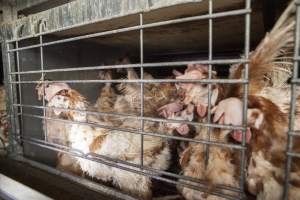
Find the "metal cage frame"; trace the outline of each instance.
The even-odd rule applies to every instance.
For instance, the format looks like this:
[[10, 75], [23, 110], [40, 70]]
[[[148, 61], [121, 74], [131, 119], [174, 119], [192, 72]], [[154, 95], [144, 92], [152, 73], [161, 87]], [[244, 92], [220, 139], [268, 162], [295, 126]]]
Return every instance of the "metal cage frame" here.
[[294, 61], [293, 73], [291, 83], [291, 104], [289, 117], [289, 121], [288, 142], [286, 156], [287, 156], [285, 174], [285, 185], [284, 190], [283, 199], [287, 200], [289, 197], [288, 193], [290, 185], [290, 175], [292, 162], [292, 158], [300, 158], [300, 153], [293, 152], [293, 141], [294, 137], [299, 137], [299, 130], [295, 130], [295, 118], [297, 109], [296, 106], [297, 87], [299, 87], [299, 73], [300, 51], [300, 2], [299, 0], [295, 2], [296, 4], [296, 20], [295, 37], [294, 54], [293, 63]]
[[[55, 31], [43, 32], [42, 22], [40, 28], [40, 33], [34, 36], [14, 39], [5, 41], [2, 45], [4, 67], [6, 89], [8, 93], [8, 115], [11, 126], [10, 133], [10, 154], [14, 158], [44, 169], [50, 172], [61, 175], [67, 178], [85, 185], [95, 190], [113, 194], [109, 189], [99, 189], [99, 186], [82, 178], [72, 176], [23, 157], [20, 142], [28, 143], [34, 145], [94, 161], [150, 177], [159, 180], [174, 184], [180, 184], [184, 186], [203, 191], [229, 199], [243, 199], [245, 195], [245, 174], [247, 114], [248, 80], [248, 63], [250, 48], [250, 31], [251, 9], [251, 0], [245, 0], [245, 5], [243, 9], [213, 13], [213, 0], [209, 0], [208, 14], [202, 15], [144, 24], [143, 17], [143, 12], [139, 14], [140, 25], [135, 26], [106, 31], [47, 42], [43, 42], [43, 37], [48, 34], [52, 33]], [[55, 82], [77, 83], [83, 81], [77, 80], [48, 81], [43, 78], [46, 73], [80, 71], [123, 68], [129, 68], [140, 68], [140, 74], [141, 78], [137, 80], [84, 80], [85, 83], [135, 83], [140, 84], [141, 90], [141, 112], [139, 116], [121, 114], [117, 113], [93, 112], [78, 110], [74, 110], [102, 116], [110, 116], [135, 119], [140, 121], [140, 129], [128, 129], [105, 126], [93, 123], [87, 123], [77, 122], [59, 119], [53, 119], [46, 116], [47, 107], [43, 96], [43, 106], [31, 105], [27, 105], [23, 104], [21, 99], [22, 93], [20, 85], [25, 84], [34, 84], [42, 82], [48, 83]], [[211, 123], [211, 104], [209, 103], [208, 112], [207, 123], [203, 123], [147, 117], [144, 116], [144, 104], [143, 100], [145, 83], [161, 83], [164, 82], [170, 82], [174, 83], [185, 82], [203, 83], [208, 84], [209, 96], [207, 101], [211, 102], [212, 83], [237, 84], [243, 84], [244, 91], [243, 100], [243, 127], [214, 124]], [[143, 135], [147, 135], [203, 144], [206, 145], [206, 161], [209, 156], [209, 147], [212, 145], [222, 148], [231, 148], [240, 151], [241, 159], [239, 188], [233, 188], [221, 185], [216, 187], [228, 190], [236, 193], [236, 196], [222, 193], [215, 191], [208, 191], [208, 187], [204, 181], [193, 178], [180, 175], [165, 171], [161, 171], [144, 166], [143, 159]], [[105, 156], [92, 154], [93, 153], [85, 154], [75, 149], [47, 142], [46, 133], [44, 140], [23, 137], [21, 130], [23, 117], [36, 118], [71, 123], [85, 124], [91, 126], [140, 134], [141, 138], [141, 152], [139, 165], [120, 160], [109, 158]], [[84, 39], [106, 36], [114, 34], [127, 32], [135, 30], [139, 32], [140, 63], [136, 64], [127, 64], [103, 66], [93, 66], [72, 68], [68, 67], [61, 69], [45, 69], [44, 62], [44, 48], [48, 46], [76, 41]], [[171, 62], [144, 63], [144, 30], [157, 27], [195, 21], [199, 20], [208, 20], [209, 24], [208, 37], [208, 60], [202, 60]], [[244, 17], [245, 22], [244, 51], [242, 59], [213, 59], [213, 19], [239, 15]], [[209, 74], [208, 79], [202, 80], [183, 80], [165, 79], [145, 80], [143, 76], [145, 68], [156, 67], [166, 67], [186, 65], [190, 63], [208, 64], [209, 68]], [[208, 127], [208, 140], [198, 140], [163, 134], [146, 132], [144, 130], [144, 120], [159, 122], [184, 123], [192, 125], [203, 126]], [[290, 167], [292, 156], [300, 157], [300, 155], [292, 152], [292, 138], [297, 135], [293, 129], [295, 108], [295, 92], [296, 86], [300, 81], [298, 78], [298, 64], [300, 60], [299, 50], [300, 30], [300, 3], [298, 0], [297, 13], [297, 21], [295, 49], [294, 68], [292, 87], [292, 100], [290, 120], [289, 141], [287, 152], [288, 160], [286, 170], [286, 182], [284, 199], [288, 199], [287, 193]], [[236, 63], [243, 63], [245, 67], [243, 79], [212, 79], [212, 65], [217, 64], [234, 64]], [[223, 128], [243, 131], [243, 139], [241, 144], [227, 144], [210, 141], [211, 128]], [[40, 48], [40, 70], [28, 71], [21, 71], [19, 53], [21, 50]], [[25, 74], [38, 74], [42, 75], [42, 81], [21, 81], [21, 76]], [[19, 47], [19, 42], [29, 38], [38, 38], [40, 43], [23, 47]], [[22, 111], [25, 107], [43, 110], [43, 116], [29, 114]], [[190, 184], [177, 182], [174, 178], [178, 178], [190, 181], [196, 184]], [[128, 195], [120, 194], [118, 197], [126, 199], [134, 199]], [[57, 32], [66, 29], [58, 29]], [[71, 110], [69, 109], [57, 108], [64, 110]]]

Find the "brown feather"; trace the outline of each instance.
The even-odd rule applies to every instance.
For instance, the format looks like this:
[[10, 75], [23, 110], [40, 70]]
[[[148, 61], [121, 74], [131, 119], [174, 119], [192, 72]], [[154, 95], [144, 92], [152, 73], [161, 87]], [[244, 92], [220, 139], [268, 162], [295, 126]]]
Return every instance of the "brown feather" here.
[[[278, 71], [278, 68], [286, 69], [278, 72], [288, 73], [289, 76], [284, 76], [287, 78], [282, 81], [287, 81], [291, 73], [290, 74], [292, 63], [291, 54], [293, 51], [294, 34], [295, 26], [295, 4], [293, 0], [281, 16], [270, 32], [266, 34], [264, 38], [260, 43], [255, 50], [250, 53], [249, 60], [249, 94], [254, 94], [260, 91], [273, 79], [277, 79], [278, 75], [273, 73], [274, 71]], [[232, 67], [236, 69], [232, 72], [231, 77], [235, 79], [239, 79], [244, 78], [244, 64], [240, 64]], [[243, 92], [243, 87], [239, 85], [233, 85], [229, 90], [229, 96], [240, 96]], [[268, 77], [266, 80], [266, 76]]]

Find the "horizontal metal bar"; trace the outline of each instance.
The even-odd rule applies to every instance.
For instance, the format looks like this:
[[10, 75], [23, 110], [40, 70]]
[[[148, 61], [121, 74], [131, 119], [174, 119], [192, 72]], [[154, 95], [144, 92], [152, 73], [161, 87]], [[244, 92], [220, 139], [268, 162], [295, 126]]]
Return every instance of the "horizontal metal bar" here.
[[195, 122], [183, 120], [167, 119], [151, 117], [142, 117], [134, 115], [128, 114], [109, 112], [99, 112], [76, 109], [72, 109], [55, 107], [50, 107], [44, 106], [46, 107], [41, 106], [29, 105], [13, 104], [13, 106], [18, 107], [40, 109], [55, 109], [65, 111], [74, 111], [81, 112], [92, 115], [102, 116], [106, 116], [122, 118], [129, 119], [141, 120], [157, 122], [168, 123], [184, 123], [189, 125], [207, 127], [224, 129], [239, 130], [244, 130], [245, 128], [241, 126], [224, 125], [220, 124], [205, 123], [199, 122]]
[[61, 119], [55, 119], [47, 117], [45, 117], [37, 115], [27, 114], [23, 113], [22, 115], [20, 112], [20, 115], [27, 117], [42, 119], [53, 121], [64, 122], [62, 123], [78, 124], [101, 128], [123, 132], [125, 132], [137, 134], [141, 134], [151, 136], [164, 138], [182, 141], [197, 143], [204, 144], [208, 144], [216, 146], [223, 148], [228, 148], [242, 150], [240, 149], [246, 148], [239, 145], [233, 144], [224, 143], [216, 142], [209, 142], [205, 140], [201, 140], [197, 139], [197, 140], [189, 138], [182, 137], [164, 134], [162, 134], [154, 132], [149, 132], [141, 131], [137, 129], [131, 129], [119, 128], [111, 126], [102, 125], [94, 123], [83, 122], [79, 122]]
[[298, 78], [294, 79], [291, 79], [291, 83], [294, 84], [299, 84], [300, 83], [300, 79]]
[[81, 155], [85, 155], [85, 153], [80, 150], [76, 149], [73, 149], [67, 146], [59, 144], [54, 143], [39, 139], [28, 137], [27, 137], [20, 135], [16, 135], [19, 137], [14, 139], [22, 141], [20, 140], [24, 139], [30, 140], [40, 143], [42, 143], [49, 146], [61, 149], [66, 151], [70, 151], [68, 152], [76, 154]]
[[[55, 41], [51, 42], [48, 42], [41, 44], [18, 48], [8, 50], [8, 52], [12, 52], [30, 49], [42, 46], [47, 46], [57, 44], [85, 39], [103, 36], [126, 32], [139, 30], [142, 29], [151, 28], [169, 25], [187, 22], [202, 20], [219, 18], [246, 14], [251, 12], [251, 9], [240, 9], [236, 10], [228, 11], [216, 13], [197, 16], [188, 17], [177, 19], [164, 21], [141, 25], [124, 28], [117, 29], [109, 31], [107, 31], [79, 36], [74, 37]], [[22, 38], [18, 38], [20, 39], [10, 40], [5, 41], [9, 43], [22, 40]], [[35, 37], [36, 37], [40, 35], [44, 35], [47, 33], [42, 33], [40, 34], [36, 34]]]
[[10, 49], [6, 52], [10, 53], [14, 53], [13, 52], [19, 51], [19, 52], [23, 50], [27, 50], [40, 47], [43, 45], [41, 44], [34, 44], [36, 45], [31, 45], [24, 47], [17, 48], [13, 49]]
[[300, 158], [300, 153], [291, 152], [287, 152], [287, 155], [291, 157], [293, 157]]
[[55, 109], [63, 111], [69, 111], [73, 112], [74, 111], [81, 112], [92, 115], [101, 116], [105, 116], [116, 117], [139, 120], [168, 123], [184, 123], [189, 125], [198, 126], [227, 129], [236, 130], [245, 130], [245, 128], [241, 126], [224, 125], [220, 124], [216, 124], [199, 122], [194, 122], [183, 120], [166, 119], [160, 118], [140, 116], [129, 114], [110, 112], [102, 112], [90, 111], [78, 109], [72, 109], [55, 107], [41, 106], [32, 105], [20, 104], [13, 104], [13, 106], [18, 107], [40, 109]]
[[[99, 154], [91, 153], [85, 154], [81, 151], [76, 149], [72, 149], [69, 147], [52, 143], [37, 139], [33, 138], [31, 138], [21, 137], [21, 138], [46, 145], [50, 147], [55, 147], [63, 150], [72, 153], [72, 152], [85, 157], [90, 156], [98, 158]], [[146, 169], [152, 172], [157, 174], [164, 175], [174, 178], [190, 181], [200, 184], [206, 185], [207, 181], [195, 178], [182, 175], [175, 174], [170, 172], [159, 170], [150, 167], [144, 166], [143, 169]], [[130, 163], [130, 162], [122, 160], [109, 157], [103, 155], [100, 157], [104, 158], [109, 161], [115, 162], [119, 164], [125, 164], [125, 165], [134, 167], [138, 168], [141, 166], [138, 164]], [[240, 188], [235, 188], [223, 185], [216, 184], [215, 187], [221, 189], [229, 190], [235, 192], [240, 193], [242, 192], [238, 189]]]
[[296, 137], [300, 137], [300, 131], [289, 131], [289, 135]]
[[144, 80], [138, 79], [134, 80], [122, 79], [116, 79], [114, 80], [63, 80], [43, 81], [12, 81], [8, 83], [13, 84], [28, 84], [49, 83], [98, 83], [193, 83], [212, 84], [216, 83], [231, 84], [247, 84], [248, 82], [247, 80], [243, 79], [209, 79], [193, 80], [189, 79], [189, 80], [168, 79], [152, 79]]
[[[8, 74], [13, 75], [14, 75], [21, 74], [19, 75], [28, 74], [51, 73], [59, 72], [80, 71], [100, 70], [107, 69], [117, 69], [126, 68], [124, 69], [131, 68], [138, 68], [142, 65], [140, 64], [128, 64], [124, 65], [114, 65], [98, 66], [94, 66], [80, 67], [72, 68], [62, 67], [58, 69], [41, 70], [37, 70], [18, 72], [12, 72]], [[186, 67], [186, 65], [191, 64], [212, 64], [210, 65], [227, 64], [245, 63], [249, 62], [249, 60], [243, 59], [219, 59], [217, 60], [200, 60], [186, 61], [168, 62], [148, 63], [144, 63], [143, 66], [144, 68], [157, 67], [167, 67], [182, 66]]]
[[219, 192], [209, 191], [210, 186], [206, 186], [209, 184], [203, 186], [197, 185], [197, 186], [190, 184], [185, 183], [176, 181], [162, 177], [154, 171], [147, 169], [140, 170], [139, 166], [134, 168], [125, 166], [111, 158], [107, 161], [108, 157], [101, 155], [97, 154], [97, 157], [90, 155], [87, 156], [83, 155], [73, 154], [70, 152], [66, 151], [40, 143], [26, 139], [22, 138], [21, 140], [26, 143], [32, 144], [38, 146], [52, 150], [61, 152], [66, 153], [73, 156], [82, 158], [100, 163], [106, 165], [117, 168], [134, 173], [146, 176], [155, 179], [169, 183], [177, 185], [183, 185], [183, 186], [202, 191], [204, 191], [209, 194], [221, 196], [230, 199], [236, 199], [237, 197], [235, 196], [222, 193]]

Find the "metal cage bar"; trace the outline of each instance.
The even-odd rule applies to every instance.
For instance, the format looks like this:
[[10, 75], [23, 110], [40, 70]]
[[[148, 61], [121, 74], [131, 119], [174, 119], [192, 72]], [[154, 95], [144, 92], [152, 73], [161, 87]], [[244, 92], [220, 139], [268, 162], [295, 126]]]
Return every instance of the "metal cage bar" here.
[[[20, 71], [20, 62], [19, 53], [17, 50], [16, 55], [16, 61], [17, 71]], [[18, 88], [18, 95], [20, 104], [22, 104], [22, 89], [20, 85]], [[20, 132], [23, 126], [23, 119], [21, 115], [20, 118], [20, 128], [19, 128], [20, 130]], [[17, 40], [15, 43], [16, 48], [18, 48], [19, 43]], [[21, 81], [21, 76], [19, 73], [17, 76], [19, 81]], [[20, 107], [20, 112], [23, 113], [23, 108]]]
[[[140, 94], [141, 108], [140, 113], [141, 121], [141, 153], [140, 157], [141, 161], [140, 160], [141, 168], [145, 167], [144, 166], [144, 136], [142, 133], [143, 131], [144, 133], [144, 118], [143, 120], [144, 114], [144, 84], [142, 81], [140, 84]], [[140, 71], [140, 79], [143, 80], [144, 80], [144, 66], [143, 68], [144, 60], [144, 38], [143, 29], [140, 29]], [[143, 24], [143, 13], [140, 13], [139, 18], [140, 16], [140, 26], [144, 25]]]
[[[166, 122], [175, 123], [186, 123], [190, 125], [207, 127], [216, 128], [228, 129], [235, 130], [244, 130], [244, 127], [240, 126], [229, 125], [215, 124], [196, 122], [190, 122], [192, 121], [166, 119], [151, 117], [141, 117], [133, 115], [120, 113], [102, 112], [89, 111], [85, 110], [77, 109], [71, 109], [55, 107], [55, 109], [65, 111], [73, 111], [82, 112], [86, 114], [89, 114], [99, 116], [107, 116], [125, 118], [139, 120], [143, 119], [148, 121], [159, 122], [163, 122], [168, 123]], [[24, 104], [23, 105], [19, 104], [13, 104], [13, 106], [18, 107], [23, 107], [39, 109], [53, 109], [53, 107], [43, 106], [28, 105]]]
[[296, 84], [299, 82], [299, 61], [298, 59], [300, 54], [299, 50], [300, 46], [300, 1], [296, 1], [296, 24], [294, 40], [295, 43], [294, 48], [294, 62], [293, 75], [291, 83], [291, 102], [289, 118], [289, 127], [288, 136], [287, 151], [286, 155], [287, 157], [286, 161], [285, 176], [285, 181], [283, 194], [283, 198], [284, 200], [288, 200], [289, 199], [290, 177], [291, 167], [293, 158], [300, 158], [300, 154], [298, 153], [294, 153], [293, 150], [293, 140], [296, 134], [297, 134], [295, 128], [295, 119], [297, 108], [296, 102], [297, 96], [297, 87], [300, 87]]
[[[76, 157], [82, 158], [100, 163], [126, 171], [128, 171], [146, 176], [150, 177], [154, 179], [162, 181], [173, 184], [185, 186], [197, 190], [205, 191], [209, 194], [211, 194], [224, 197], [224, 198], [232, 200], [239, 199], [236, 196], [222, 193], [217, 191], [209, 191], [209, 185], [201, 180], [193, 179], [192, 178], [179, 175], [177, 175], [178, 178], [185, 180], [193, 181], [193, 184], [183, 183], [179, 182], [160, 176], [161, 175], [167, 175], [171, 177], [176, 177], [176, 175], [171, 173], [168, 173], [164, 171], [152, 169], [153, 168], [144, 167], [143, 170], [140, 170], [140, 165], [138, 165], [120, 160], [115, 159], [105, 156], [97, 154], [79, 154], [75, 152], [71, 152], [65, 149], [61, 149], [57, 147], [53, 146], [49, 143], [42, 141], [35, 140], [24, 138], [20, 139], [26, 143], [27, 143], [48, 149], [69, 154]], [[235, 188], [230, 187], [222, 185], [216, 185], [216, 188], [225, 189], [233, 192], [240, 193], [241, 191]]]
[[[210, 62], [212, 60], [213, 48], [213, 20], [211, 19], [209, 19], [209, 30], [208, 47], [209, 45], [208, 54], [208, 58]], [[210, 84], [208, 84], [208, 110], [207, 119], [207, 123], [211, 124], [211, 103], [212, 85]], [[206, 145], [205, 160], [205, 167], [207, 167], [209, 159], [209, 145]], [[208, 8], [210, 16], [213, 12], [213, 1], [211, 0], [209, 0]], [[209, 64], [209, 68], [208, 72], [209, 72], [208, 76], [208, 80], [211, 80], [212, 78], [212, 66], [213, 65]], [[210, 141], [211, 133], [211, 129], [212, 128], [208, 127], [207, 134], [207, 140]]]
[[44, 81], [12, 81], [8, 83], [15, 84], [28, 84], [47, 83], [82, 83], [83, 81], [86, 83], [195, 83], [210, 84], [215, 83], [234, 84], [247, 84], [247, 81], [242, 79], [216, 79], [208, 80], [210, 79], [194, 80], [186, 80], [166, 79], [156, 79], [150, 80], [152, 79], [136, 80], [129, 80], [123, 79], [125, 80], [64, 80]]
[[[155, 67], [161, 67], [186, 66], [186, 65], [191, 63], [206, 64], [229, 64], [244, 63], [248, 62], [248, 60], [242, 59], [220, 59], [216, 60], [210, 60], [212, 61], [206, 60], [199, 60], [189, 61], [169, 62], [148, 63], [144, 63], [143, 66], [144, 68]], [[45, 73], [65, 72], [78, 71], [102, 70], [107, 69], [121, 69], [125, 68], [125, 69], [130, 67], [133, 68], [139, 68], [141, 64], [130, 64], [122, 65], [124, 64], [120, 65], [116, 65], [96, 66], [90, 66], [84, 67], [68, 68], [67, 66], [62, 68], [61, 70], [60, 68], [54, 69], [45, 69], [42, 71]], [[26, 74], [38, 74], [43, 72], [39, 70], [32, 70], [34, 71], [29, 71], [13, 72], [9, 73], [10, 75], [19, 74], [23, 75]]]
[[[30, 143], [34, 145], [41, 146], [48, 146], [44, 148], [47, 148], [61, 152], [62, 152], [75, 156], [93, 159], [100, 159], [114, 162], [124, 167], [128, 166], [131, 167], [135, 167], [139, 172], [140, 165], [117, 159], [111, 158], [106, 156], [93, 153], [84, 154], [83, 152], [77, 150], [75, 151], [68, 147], [47, 142], [46, 142], [42, 140], [23, 137], [22, 140], [26, 143]], [[182, 175], [178, 175], [174, 173], [169, 172], [155, 169], [150, 167], [144, 166], [143, 172], [145, 172], [153, 175], [154, 177], [154, 174], [164, 175], [173, 178], [181, 178], [184, 180], [188, 180], [203, 186], [201, 187], [208, 187], [210, 186], [206, 186], [207, 182], [199, 179], [187, 176]], [[234, 188], [227, 186], [219, 184], [220, 185], [216, 185], [217, 188], [224, 189], [238, 193], [241, 192], [238, 188]]]
[[[20, 134], [17, 123], [17, 118], [15, 117], [17, 112], [13, 106], [11, 106], [15, 103], [15, 99], [17, 98], [15, 91], [16, 91], [16, 88], [11, 85], [10, 83], [13, 79], [12, 77], [8, 77], [7, 84], [9, 88], [8, 89], [8, 102], [9, 106], [8, 112], [9, 120], [11, 125], [10, 138], [10, 149], [12, 154], [20, 153], [19, 151], [20, 149], [18, 144], [17, 144], [19, 140], [18, 135]], [[7, 63], [7, 69], [6, 73], [8, 74], [12, 72], [13, 70], [11, 61], [13, 57], [12, 53], [9, 52], [9, 51], [11, 44], [7, 43], [5, 44], [5, 49], [6, 55], [5, 59]]]
[[[242, 139], [242, 147], [246, 147], [246, 138], [247, 120], [248, 99], [248, 85], [249, 71], [249, 67], [248, 63], [244, 63], [244, 78], [247, 83], [245, 84], [244, 85], [243, 106], [243, 125], [245, 129], [243, 130]], [[249, 60], [250, 44], [250, 23], [251, 17], [249, 13], [245, 15], [245, 32], [244, 57]], [[246, 172], [245, 174], [246, 162], [246, 148], [244, 148], [241, 151], [241, 155], [240, 174], [240, 188], [243, 192], [244, 190], [245, 180]], [[251, 0], [245, 0], [245, 9], [251, 9]]]
[[[139, 25], [107, 31], [61, 39], [50, 42], [44, 42], [43, 37], [51, 32], [41, 32], [34, 37], [39, 39], [39, 44], [25, 46], [19, 48], [19, 42], [31, 37], [18, 38], [17, 40], [10, 40], [6, 41], [7, 48], [6, 52], [8, 56], [15, 53], [17, 56], [17, 72], [11, 69], [10, 59], [8, 59], [8, 70], [7, 74], [10, 91], [10, 104], [12, 130], [15, 140], [21, 140], [22, 142], [63, 153], [97, 162], [124, 170], [147, 176], [162, 181], [169, 183], [183, 186], [202, 191], [229, 199], [240, 199], [244, 198], [246, 137], [245, 139], [247, 116], [248, 78], [248, 65], [250, 46], [250, 24], [251, 0], [245, 0], [245, 8], [243, 9], [213, 13], [213, 0], [209, 0], [208, 14], [196, 16], [157, 22], [148, 24], [144, 24], [143, 17], [143, 13], [139, 13]], [[140, 99], [141, 103], [139, 116], [116, 113], [94, 112], [76, 109], [54, 108], [69, 111], [78, 111], [99, 116], [109, 116], [132, 119], [140, 121], [140, 128], [132, 129], [115, 127], [86, 122], [80, 122], [47, 117], [46, 111], [51, 108], [46, 105], [44, 96], [42, 106], [24, 104], [21, 100], [22, 96], [21, 89], [22, 84], [53, 83], [53, 82], [76, 83], [135, 83], [140, 84]], [[217, 191], [211, 191], [206, 181], [169, 172], [151, 168], [144, 165], [144, 154], [143, 152], [145, 135], [202, 144], [206, 146], [206, 162], [208, 162], [209, 154], [209, 147], [212, 145], [222, 148], [231, 148], [241, 152], [240, 183], [240, 187], [236, 188], [217, 184], [216, 188], [235, 192], [237, 196]], [[85, 154], [81, 151], [64, 146], [56, 145], [47, 141], [47, 132], [44, 132], [45, 138], [41, 140], [33, 138], [27, 138], [15, 129], [17, 125], [16, 119], [25, 117], [41, 119], [45, 124], [47, 120], [74, 124], [79, 124], [137, 134], [141, 136], [141, 145], [140, 164], [136, 164], [118, 159], [114, 159], [103, 155], [96, 155], [92, 153]], [[44, 62], [44, 48], [48, 46], [62, 44], [75, 41], [127, 32], [131, 31], [139, 31], [140, 63], [136, 64], [95, 66], [73, 68], [66, 66], [62, 69], [45, 69]], [[202, 60], [170, 62], [144, 63], [144, 30], [146, 29], [195, 21], [200, 20], [208, 20], [209, 24], [208, 53], [208, 60]], [[192, 122], [188, 121], [163, 119], [144, 116], [144, 83], [195, 83], [208, 84], [208, 112], [207, 123]], [[227, 125], [211, 124], [211, 103], [212, 85], [217, 83], [224, 84], [242, 84], [244, 88], [243, 126], [239, 127]], [[213, 19], [240, 15], [238, 16], [245, 16], [245, 29], [244, 58], [238, 59], [213, 59]], [[140, 79], [134, 80], [58, 80], [48, 81], [44, 79], [46, 73], [85, 71], [107, 69], [116, 69], [119, 68], [140, 68]], [[200, 80], [182, 80], [166, 79], [144, 80], [144, 68], [157, 67], [169, 67], [186, 65], [191, 63], [204, 64], [209, 64], [209, 74], [208, 79]], [[165, 123], [185, 123], [191, 125], [208, 127], [207, 140], [198, 140], [194, 139], [168, 135], [164, 133], [149, 132], [145, 132], [144, 127], [144, 121], [151, 121]], [[234, 64], [241, 63], [245, 64], [244, 79], [213, 79], [212, 74], [212, 65], [217, 64]], [[243, 141], [241, 145], [235, 144], [223, 143], [211, 141], [211, 130], [214, 128], [222, 128], [243, 131]], [[40, 70], [23, 71], [19, 65], [20, 63], [19, 52], [39, 47], [40, 51]], [[41, 81], [33, 80], [25, 81], [21, 80], [21, 76], [29, 74], [42, 74]], [[23, 108], [43, 109], [43, 116], [25, 113], [23, 112]], [[19, 87], [19, 101], [14, 101], [13, 90]], [[180, 182], [175, 179], [187, 180], [193, 183]], [[15, 48], [8, 48], [14, 41], [16, 44]], [[18, 81], [13, 79], [18, 76]], [[15, 111], [20, 109], [20, 113]]]
[[154, 132], [142, 132], [136, 129], [131, 129], [119, 128], [111, 126], [102, 125], [95, 123], [78, 122], [67, 120], [50, 118], [48, 117], [44, 117], [37, 115], [27, 114], [23, 114], [23, 116], [53, 121], [68, 123], [74, 124], [87, 125], [94, 127], [105, 128], [105, 129], [116, 130], [123, 132], [127, 132], [131, 133], [148, 135], [149, 136], [153, 136], [157, 137], [166, 138], [177, 140], [191, 142], [203, 144], [208, 144], [226, 148], [238, 149], [239, 150], [244, 148], [239, 145], [216, 142], [209, 142], [205, 140], [198, 140], [177, 136], [173, 136], [165, 134]]
[[[43, 46], [40, 46], [40, 60], [41, 76], [41, 82], [44, 82], [45, 81], [44, 64], [44, 51]], [[42, 96], [43, 112], [43, 116], [46, 117], [46, 110], [45, 106], [46, 104], [45, 97], [43, 94]], [[46, 128], [44, 128], [44, 137], [45, 141], [47, 141], [47, 121], [44, 121], [44, 125]], [[39, 38], [40, 44], [43, 44], [43, 35], [40, 35]], [[40, 33], [42, 29], [42, 25], [39, 27], [40, 31]], [[43, 93], [45, 93], [45, 87], [43, 87]]]
[[[7, 75], [10, 73], [9, 70], [10, 60], [9, 62], [10, 57], [8, 52], [7, 51], [9, 47], [9, 46], [7, 43], [3, 42], [1, 44], [2, 52], [3, 66], [7, 66], [8, 67], [3, 67], [4, 77], [4, 83], [7, 96], [6, 97], [6, 103], [7, 101], [6, 110], [8, 119], [7, 119], [10, 124], [13, 124], [13, 115], [11, 109], [11, 105], [12, 105], [11, 101], [12, 97], [11, 89], [12, 85], [8, 83], [11, 81], [9, 76]], [[13, 139], [15, 133], [13, 129], [15, 127], [11, 127], [8, 131], [9, 135], [9, 145], [8, 152], [13, 154], [15, 151], [15, 146], [13, 145], [14, 141], [14, 137]]]

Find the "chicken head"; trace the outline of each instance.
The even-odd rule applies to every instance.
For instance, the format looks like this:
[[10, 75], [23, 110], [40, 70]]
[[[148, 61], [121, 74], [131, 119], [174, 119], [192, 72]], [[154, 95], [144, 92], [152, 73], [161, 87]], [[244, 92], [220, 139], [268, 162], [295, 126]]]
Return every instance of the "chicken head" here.
[[[215, 106], [212, 110], [213, 115], [214, 113], [213, 121], [214, 123], [218, 122], [219, 124], [223, 124], [237, 126], [242, 126], [243, 124], [243, 104], [241, 100], [237, 98], [227, 98], [227, 99], [220, 101], [217, 106]], [[237, 141], [242, 143], [243, 134], [242, 130], [234, 130], [231, 136]], [[249, 143], [251, 139], [251, 129], [247, 127], [246, 134], [246, 142]], [[253, 116], [248, 113], [249, 117], [248, 118], [248, 122], [255, 121], [257, 120], [253, 118]], [[252, 126], [253, 125], [248, 123], [248, 125]]]
[[[193, 83], [181, 83], [177, 85], [183, 90], [184, 90], [184, 100], [183, 100], [186, 105], [191, 103], [195, 105], [196, 107], [197, 114], [202, 118], [206, 116], [207, 112], [208, 104], [209, 104], [208, 99], [209, 92], [207, 84]], [[200, 80], [207, 79], [208, 77], [209, 70], [207, 65], [195, 64], [189, 64], [183, 75], [182, 73], [177, 71], [173, 71], [173, 72], [176, 77], [176, 79], [183, 80]], [[212, 85], [211, 101], [211, 105], [215, 105], [219, 95], [219, 91], [218, 87], [215, 86], [217, 85]], [[212, 75], [215, 76], [217, 72], [213, 71], [212, 70]]]

